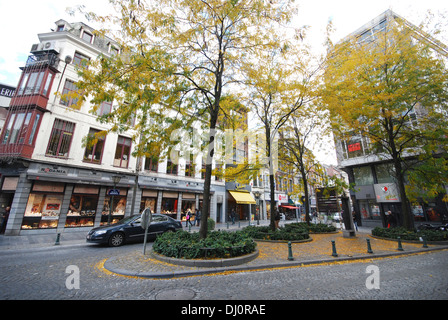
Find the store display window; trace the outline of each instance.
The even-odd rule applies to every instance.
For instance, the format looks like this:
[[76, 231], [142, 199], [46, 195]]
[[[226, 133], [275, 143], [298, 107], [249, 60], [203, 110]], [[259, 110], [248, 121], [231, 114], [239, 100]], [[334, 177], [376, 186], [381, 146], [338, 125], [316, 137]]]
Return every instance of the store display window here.
[[176, 192], [163, 192], [163, 194], [161, 206], [161, 213], [169, 215], [171, 217], [175, 218], [177, 217], [178, 205], [178, 193]]
[[[124, 218], [126, 209], [127, 193], [127, 189], [119, 189], [119, 195], [113, 196], [109, 195], [111, 189], [107, 189], [106, 196], [104, 202], [101, 219], [100, 225], [107, 225], [109, 216], [110, 213], [111, 217], [110, 221], [112, 225], [117, 222]], [[111, 209], [110, 203], [113, 203]]]
[[50, 182], [42, 182], [36, 181], [30, 193], [22, 222], [22, 229], [40, 229], [57, 228], [63, 199], [63, 195], [66, 184]]
[[147, 190], [143, 190], [142, 195], [140, 207], [140, 211], [138, 212], [142, 212], [144, 209], [148, 208], [150, 209], [152, 213], [156, 213], [157, 203], [157, 191]]
[[73, 191], [71, 198], [66, 220], [65, 227], [93, 227], [95, 219], [98, 202], [99, 186], [76, 185]]

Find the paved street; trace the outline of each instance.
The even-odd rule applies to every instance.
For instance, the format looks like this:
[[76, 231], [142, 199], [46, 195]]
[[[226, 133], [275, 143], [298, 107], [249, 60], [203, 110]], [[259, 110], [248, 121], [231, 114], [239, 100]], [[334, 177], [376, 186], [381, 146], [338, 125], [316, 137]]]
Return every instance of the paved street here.
[[[313, 299], [323, 300], [340, 299], [415, 299], [419, 300], [448, 299], [448, 250], [439, 251], [428, 253], [370, 260], [355, 263], [327, 264], [246, 272], [236, 272], [227, 274], [200, 276], [166, 280], [156, 280], [115, 275], [102, 268], [101, 262], [111, 257], [141, 250], [141, 244], [129, 245], [113, 248], [82, 244], [76, 246], [37, 248], [30, 250], [9, 250], [0, 252], [0, 299], [52, 300], [77, 299], [89, 300], [106, 299], [127, 299], [164, 300], [168, 299], [195, 300], [280, 300]], [[378, 266], [375, 283], [380, 289], [366, 289], [366, 280], [375, 273], [365, 273], [370, 265]], [[79, 288], [67, 289], [66, 281], [72, 288], [76, 281], [70, 281], [70, 277], [75, 274], [69, 265], [79, 269]]]

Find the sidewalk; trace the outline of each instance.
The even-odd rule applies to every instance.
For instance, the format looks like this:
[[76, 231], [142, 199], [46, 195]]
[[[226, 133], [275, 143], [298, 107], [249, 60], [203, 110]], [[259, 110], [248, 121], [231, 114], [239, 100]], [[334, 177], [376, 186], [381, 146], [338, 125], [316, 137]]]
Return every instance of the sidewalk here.
[[[428, 248], [423, 248], [423, 243], [414, 243], [402, 242], [403, 251], [399, 251], [397, 241], [384, 240], [371, 237], [371, 228], [360, 227], [355, 238], [344, 238], [342, 231], [330, 234], [309, 234], [313, 241], [291, 244], [292, 261], [290, 259], [288, 244], [284, 242], [269, 242], [257, 241], [258, 256], [251, 261], [238, 265], [223, 267], [194, 267], [178, 265], [161, 261], [153, 256], [149, 249], [144, 256], [142, 252], [142, 247], [133, 248], [125, 253], [118, 254], [99, 262], [95, 267], [105, 273], [124, 276], [162, 279], [200, 275], [221, 274], [237, 272], [264, 270], [280, 268], [302, 267], [308, 265], [354, 262], [411, 254], [423, 253], [438, 250], [448, 250], [448, 245], [438, 245], [428, 244]], [[66, 247], [87, 245], [85, 240], [86, 232], [71, 232], [61, 234], [59, 245], [55, 245], [56, 235], [8, 236], [0, 236], [0, 254], [11, 252], [23, 252], [27, 250], [55, 250]], [[249, 222], [242, 222], [233, 224], [216, 224], [215, 230], [237, 230], [247, 226]], [[367, 253], [367, 239], [369, 239], [373, 253]], [[334, 240], [337, 257], [333, 256], [332, 240]], [[200, 228], [195, 226], [190, 228], [190, 232], [197, 232]], [[269, 222], [260, 222], [260, 225], [267, 225]], [[184, 230], [189, 230], [183, 224]], [[284, 224], [283, 220], [280, 225]]]

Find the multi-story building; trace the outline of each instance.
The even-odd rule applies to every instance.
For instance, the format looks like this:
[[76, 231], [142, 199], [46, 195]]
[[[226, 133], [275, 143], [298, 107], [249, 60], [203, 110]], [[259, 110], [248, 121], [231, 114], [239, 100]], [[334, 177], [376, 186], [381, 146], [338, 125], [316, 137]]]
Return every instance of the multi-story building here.
[[[356, 187], [350, 193], [353, 205], [358, 223], [369, 226], [386, 226], [386, 220], [385, 213], [389, 210], [395, 214], [401, 211], [401, 203], [397, 187], [392, 175], [392, 168], [391, 161], [372, 153], [367, 136], [354, 135], [349, 139], [335, 139], [336, 151], [339, 165], [348, 175], [350, 183], [354, 183]], [[413, 26], [391, 10], [388, 10], [364, 25], [349, 36], [356, 36], [360, 42], [369, 42], [374, 41], [378, 34], [384, 31], [388, 24], [398, 18], [409, 26]], [[414, 203], [411, 208], [416, 222], [421, 221], [440, 221], [444, 216], [448, 217], [448, 208], [446, 203], [441, 200], [445, 195], [441, 194], [429, 202]], [[431, 42], [434, 49], [446, 55], [448, 51], [444, 46], [428, 38]], [[418, 121], [418, 111], [409, 113], [410, 119]], [[422, 35], [417, 35], [416, 39], [422, 39]], [[417, 30], [416, 26], [411, 29]]]
[[[114, 107], [113, 103], [103, 102], [95, 115], [90, 113], [91, 105], [85, 104], [79, 109], [69, 108], [76, 101], [61, 96], [76, 90], [77, 73], [75, 69], [89, 59], [96, 59], [100, 54], [108, 56], [120, 53], [120, 48], [114, 41], [106, 37], [97, 36], [92, 28], [83, 23], [71, 23], [59, 19], [53, 32], [38, 34], [39, 43], [32, 45], [31, 54], [23, 68], [19, 83], [10, 103], [0, 138], [0, 196], [1, 206], [11, 206], [5, 234], [9, 235], [79, 231], [86, 231], [93, 227], [139, 212], [149, 206], [153, 211], [168, 214], [178, 219], [182, 218], [182, 212], [189, 208], [193, 211], [201, 206], [204, 182], [200, 167], [195, 166], [193, 171], [188, 161], [182, 160], [176, 165], [165, 159], [149, 158], [137, 158], [132, 155], [134, 145], [131, 132], [120, 134], [109, 133], [92, 145], [83, 145], [83, 138], [108, 129], [108, 125], [97, 122], [97, 117], [109, 112]], [[225, 182], [212, 178], [210, 217], [217, 221], [225, 221], [227, 200]]]

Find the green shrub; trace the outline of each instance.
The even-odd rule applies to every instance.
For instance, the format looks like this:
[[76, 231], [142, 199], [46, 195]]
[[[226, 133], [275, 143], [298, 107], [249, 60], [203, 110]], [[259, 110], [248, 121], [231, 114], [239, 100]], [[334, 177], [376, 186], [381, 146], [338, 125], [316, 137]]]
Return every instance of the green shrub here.
[[208, 217], [207, 224], [208, 231], [211, 231], [215, 229], [215, 221], [213, 219], [209, 218]]
[[284, 227], [280, 227], [273, 232], [269, 226], [263, 226], [259, 227], [253, 226], [248, 226], [243, 229], [243, 232], [247, 234], [250, 237], [257, 240], [278, 240], [293, 241], [309, 239], [308, 231], [300, 226], [293, 226], [287, 225]]
[[257, 244], [249, 237], [241, 231], [230, 232], [220, 231], [213, 231], [209, 232], [207, 238], [203, 239], [199, 239], [199, 233], [191, 233], [184, 231], [179, 231], [172, 233], [165, 233], [161, 235], [154, 241], [153, 250], [158, 253], [165, 256], [177, 258], [195, 259], [202, 258], [223, 258], [240, 256], [254, 252]]
[[309, 226], [306, 222], [300, 222], [298, 223], [292, 223], [285, 225], [285, 228], [295, 228], [303, 230], [308, 232], [315, 233], [319, 233], [334, 232], [336, 231], [336, 227], [332, 225], [322, 224], [324, 223], [313, 224], [312, 222]]
[[385, 238], [393, 239], [397, 239], [398, 235], [402, 240], [411, 240], [418, 241], [422, 236], [426, 236], [427, 241], [443, 241], [448, 240], [448, 231], [426, 230], [422, 230], [417, 232], [409, 231], [403, 227], [389, 228], [375, 227], [372, 231], [372, 235]]

